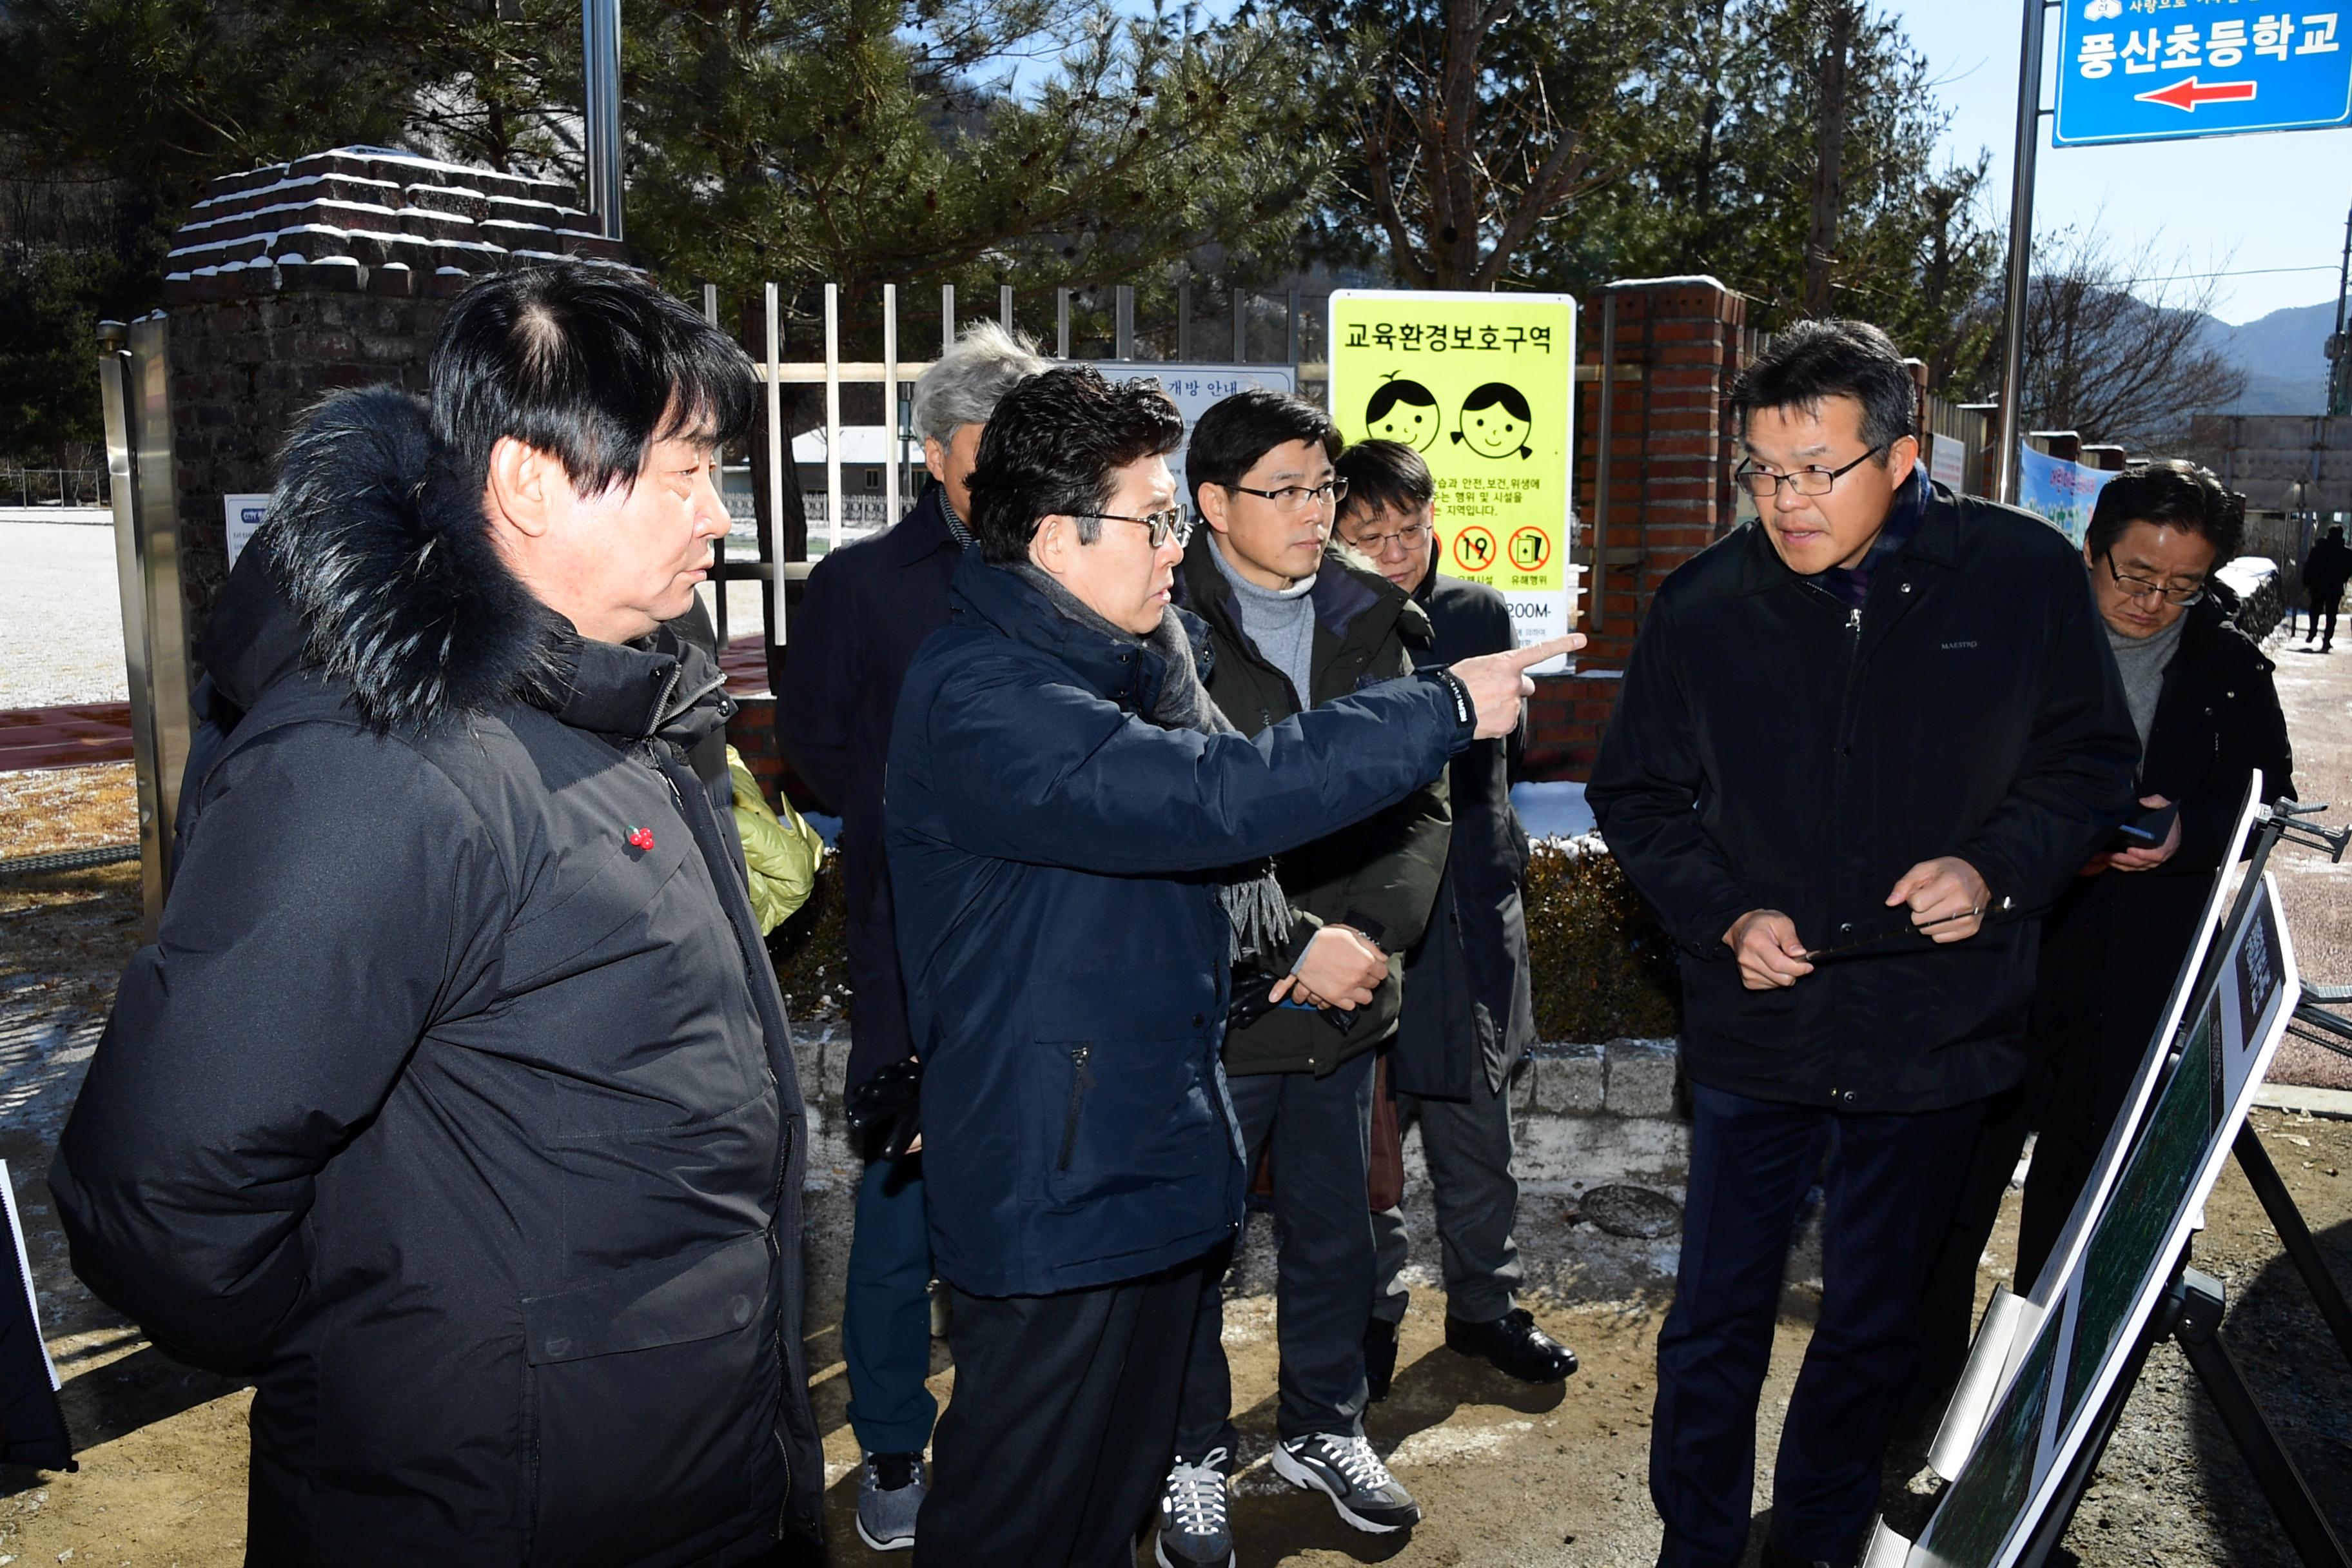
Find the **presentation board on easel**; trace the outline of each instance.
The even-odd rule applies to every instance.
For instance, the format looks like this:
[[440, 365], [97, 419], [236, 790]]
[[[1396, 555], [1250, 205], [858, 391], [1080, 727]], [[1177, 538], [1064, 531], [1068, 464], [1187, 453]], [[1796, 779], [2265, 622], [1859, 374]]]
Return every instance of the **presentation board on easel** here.
[[2057, 1495], [2065, 1470], [2094, 1430], [2100, 1412], [2150, 1322], [2284, 1029], [2300, 983], [2274, 879], [2265, 872], [2218, 940], [2216, 968], [2168, 1037], [2179, 1041], [2168, 1070], [2142, 1075], [2146, 1116], [2124, 1152], [2120, 1134], [2109, 1146], [2121, 1156], [2086, 1196], [2067, 1250], [2057, 1254], [2016, 1340], [2012, 1371], [1916, 1545], [1881, 1526], [1866, 1562], [1921, 1568], [2011, 1568]]
[[[1948, 1480], [1958, 1474], [2010, 1381], [2057, 1289], [2070, 1275], [2093, 1221], [2102, 1212], [2143, 1117], [2167, 1073], [2182, 1022], [2236, 885], [2226, 868], [2214, 876], [2191, 945], [2176, 976], [2170, 995], [2077, 1203], [2040, 1276], [2022, 1296], [1998, 1288], [1927, 1458], [1931, 1470]], [[2243, 848], [2262, 815], [2265, 781], [2258, 771], [2252, 775], [2229, 843]]]

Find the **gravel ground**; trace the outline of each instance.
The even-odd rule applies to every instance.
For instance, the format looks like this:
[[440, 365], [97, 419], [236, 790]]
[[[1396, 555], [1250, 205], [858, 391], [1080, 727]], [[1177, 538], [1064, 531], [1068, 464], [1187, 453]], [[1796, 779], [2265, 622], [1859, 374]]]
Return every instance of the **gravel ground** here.
[[[1580, 1351], [1584, 1367], [1564, 1388], [1526, 1389], [1442, 1348], [1442, 1307], [1427, 1261], [1417, 1263], [1395, 1394], [1367, 1420], [1374, 1442], [1424, 1505], [1428, 1521], [1406, 1537], [1371, 1538], [1347, 1531], [1318, 1500], [1283, 1487], [1265, 1468], [1276, 1408], [1270, 1227], [1254, 1221], [1227, 1317], [1244, 1449], [1234, 1510], [1243, 1564], [1601, 1565], [1648, 1568], [1658, 1541], [1644, 1484], [1654, 1336], [1672, 1290], [1675, 1242], [1618, 1239], [1580, 1220], [1572, 1194], [1546, 1188], [1527, 1194], [1518, 1231], [1530, 1270], [1529, 1303], [1548, 1328]], [[246, 1390], [171, 1362], [73, 1279], [42, 1176], [137, 930], [135, 867], [0, 885], [0, 1148], [24, 1214], [44, 1320], [83, 1464], [72, 1476], [0, 1468], [0, 1563], [232, 1564], [242, 1556]], [[2270, 1515], [2176, 1349], [2158, 1347], [2066, 1544], [2090, 1568], [2290, 1563]], [[2339, 1532], [2352, 1538], [2352, 1373], [2328, 1337], [2234, 1166], [2217, 1187], [2195, 1258], [2231, 1291], [2225, 1337]], [[827, 1461], [830, 1563], [875, 1563], [853, 1536], [856, 1446], [848, 1429], [837, 1324], [849, 1227], [848, 1184], [823, 1175], [809, 1197], [809, 1357]], [[130, 768], [121, 765], [0, 777], [0, 857], [28, 841], [62, 848], [121, 837], [131, 811]], [[2255, 1122], [2338, 1274], [2352, 1273], [2352, 1123], [2259, 1112]], [[1768, 1457], [1820, 1296], [1818, 1248], [1808, 1239], [1794, 1255], [1759, 1438]], [[1886, 1478], [1889, 1517], [1913, 1525], [1932, 1501], [1932, 1484], [1898, 1458]], [[1979, 1281], [1989, 1292], [2014, 1240], [2013, 1194]], [[1418, 1237], [1430, 1237], [1426, 1194], [1410, 1196]], [[1756, 1501], [1759, 1532], [1769, 1507], [1768, 1462]], [[933, 1385], [945, 1397], [953, 1375], [940, 1353]]]

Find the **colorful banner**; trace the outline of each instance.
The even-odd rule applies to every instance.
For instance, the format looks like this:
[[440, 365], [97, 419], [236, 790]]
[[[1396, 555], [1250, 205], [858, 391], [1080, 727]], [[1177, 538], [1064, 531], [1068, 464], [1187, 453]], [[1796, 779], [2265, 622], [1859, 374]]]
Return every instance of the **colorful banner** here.
[[[1340, 289], [1330, 296], [1329, 407], [1348, 440], [1396, 439], [1419, 449], [1434, 477], [1440, 571], [1497, 588], [1508, 604], [1521, 645], [1570, 631], [1575, 622], [1578, 572], [1569, 563], [1577, 306], [1570, 295]], [[1540, 674], [1573, 668], [1557, 661], [1539, 668]]]
[[2079, 546], [2084, 542], [2095, 500], [2114, 473], [2048, 456], [2028, 446], [2021, 448], [2019, 505], [2042, 516]]

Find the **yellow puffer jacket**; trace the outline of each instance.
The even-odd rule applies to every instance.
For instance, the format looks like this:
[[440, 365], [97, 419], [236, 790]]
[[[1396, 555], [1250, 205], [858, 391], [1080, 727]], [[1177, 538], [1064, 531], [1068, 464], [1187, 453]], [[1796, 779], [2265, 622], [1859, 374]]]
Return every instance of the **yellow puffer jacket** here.
[[764, 935], [798, 910], [809, 899], [824, 847], [820, 835], [785, 804], [782, 819], [771, 809], [758, 784], [737, 751], [730, 745], [726, 753], [733, 788], [734, 817], [746, 858], [751, 900]]

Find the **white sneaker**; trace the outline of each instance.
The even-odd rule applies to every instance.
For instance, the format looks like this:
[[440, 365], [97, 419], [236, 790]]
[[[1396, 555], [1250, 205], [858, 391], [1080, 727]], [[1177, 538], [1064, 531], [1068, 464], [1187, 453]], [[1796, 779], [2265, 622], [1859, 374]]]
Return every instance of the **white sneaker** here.
[[1222, 1446], [1210, 1451], [1194, 1463], [1177, 1458], [1164, 1483], [1155, 1554], [1160, 1568], [1234, 1568], [1236, 1560], [1230, 1530], [1228, 1481], [1223, 1468], [1231, 1456]]
[[1330, 1498], [1340, 1519], [1357, 1530], [1381, 1535], [1418, 1524], [1423, 1515], [1410, 1493], [1396, 1481], [1364, 1437], [1316, 1434], [1280, 1442], [1272, 1454], [1272, 1468], [1294, 1486], [1319, 1490]]

